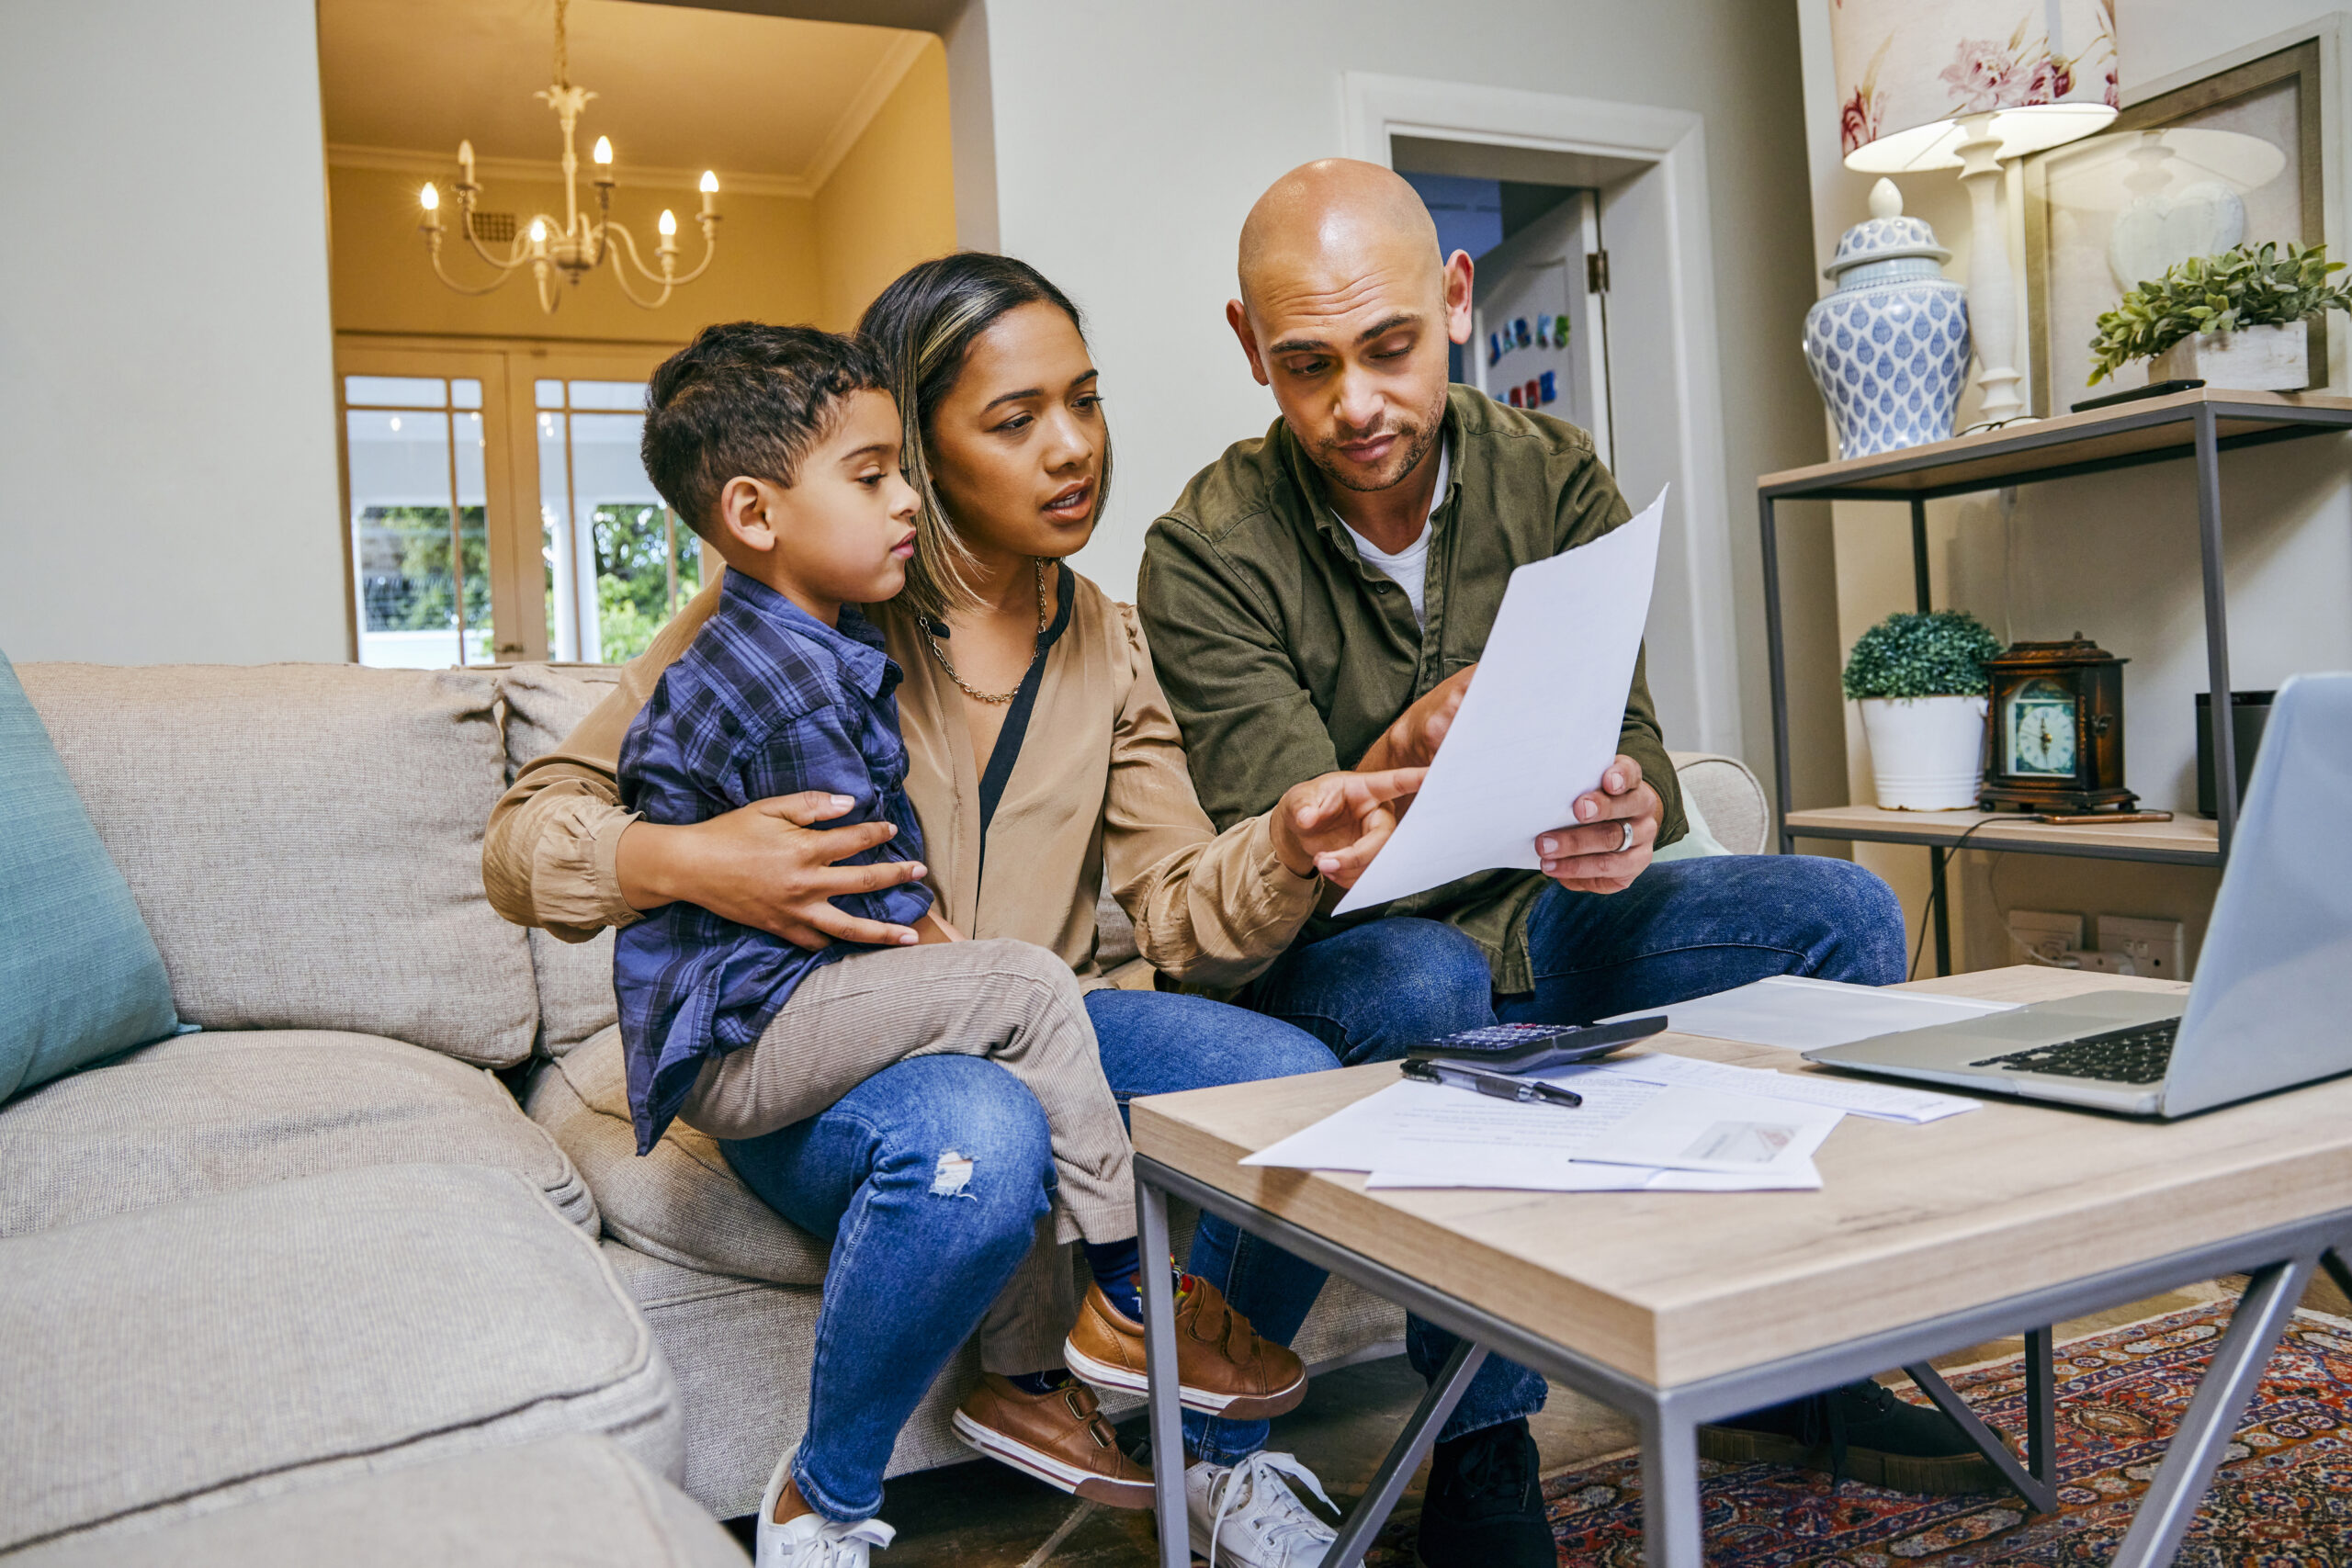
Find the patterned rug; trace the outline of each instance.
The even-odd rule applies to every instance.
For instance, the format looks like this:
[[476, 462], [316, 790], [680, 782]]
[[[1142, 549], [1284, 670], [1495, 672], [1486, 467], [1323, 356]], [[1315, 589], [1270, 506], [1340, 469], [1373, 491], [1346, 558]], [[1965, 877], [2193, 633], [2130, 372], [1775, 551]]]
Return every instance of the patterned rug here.
[[[2227, 1323], [2232, 1303], [2223, 1301], [2064, 1343], [2057, 1351], [2061, 1512], [2036, 1517], [2013, 1495], [1922, 1499], [1771, 1465], [1702, 1465], [1706, 1561], [1711, 1568], [2082, 1568], [2109, 1562]], [[2177, 1561], [2184, 1568], [2352, 1568], [2352, 1323], [2301, 1310], [2285, 1333]], [[1639, 1461], [1623, 1456], [1555, 1477], [1544, 1488], [1563, 1568], [1636, 1568], [1642, 1562]], [[2007, 1432], [2025, 1430], [2022, 1364], [2012, 1359], [1947, 1377], [1983, 1416]], [[1396, 1525], [1367, 1561], [1374, 1568], [1403, 1568], [1412, 1562], [1410, 1526]], [[1925, 1403], [1906, 1382], [1899, 1392]]]

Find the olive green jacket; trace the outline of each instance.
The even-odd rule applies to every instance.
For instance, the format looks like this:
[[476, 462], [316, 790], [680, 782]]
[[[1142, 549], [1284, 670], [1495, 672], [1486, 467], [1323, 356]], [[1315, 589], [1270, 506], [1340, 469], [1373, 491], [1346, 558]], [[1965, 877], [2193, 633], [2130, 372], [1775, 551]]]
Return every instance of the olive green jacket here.
[[[1182, 733], [1200, 802], [1220, 829], [1269, 809], [1291, 784], [1355, 762], [1405, 708], [1445, 678], [1479, 659], [1512, 570], [1589, 542], [1628, 520], [1630, 513], [1585, 432], [1547, 416], [1502, 407], [1474, 389], [1453, 387], [1445, 417], [1451, 482], [1433, 516], [1425, 587], [1425, 626], [1417, 626], [1405, 592], [1363, 560], [1325, 500], [1322, 478], [1280, 419], [1263, 438], [1238, 443], [1196, 477], [1148, 532], [1137, 597], [1157, 671]], [[1532, 990], [1525, 917], [1547, 879], [1531, 871], [1480, 873], [1340, 921], [1318, 919], [1303, 934], [1308, 940], [1381, 914], [1415, 914], [1453, 923], [1487, 952], [1500, 992]], [[1626, 698], [1619, 750], [1637, 761], [1665, 806], [1659, 846], [1686, 831], [1679, 788], [1663, 743], [1640, 662]]]

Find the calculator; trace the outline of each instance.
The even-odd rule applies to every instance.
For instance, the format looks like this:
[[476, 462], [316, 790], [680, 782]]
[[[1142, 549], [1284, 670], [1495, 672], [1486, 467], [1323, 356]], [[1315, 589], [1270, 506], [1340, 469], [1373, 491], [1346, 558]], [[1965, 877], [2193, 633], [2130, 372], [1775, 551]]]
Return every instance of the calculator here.
[[1408, 1049], [1408, 1061], [1452, 1060], [1500, 1071], [1521, 1073], [1600, 1059], [1638, 1040], [1662, 1032], [1668, 1026], [1668, 1015], [1654, 1015], [1611, 1022], [1580, 1026], [1529, 1023], [1506, 1023], [1462, 1032], [1429, 1041]]

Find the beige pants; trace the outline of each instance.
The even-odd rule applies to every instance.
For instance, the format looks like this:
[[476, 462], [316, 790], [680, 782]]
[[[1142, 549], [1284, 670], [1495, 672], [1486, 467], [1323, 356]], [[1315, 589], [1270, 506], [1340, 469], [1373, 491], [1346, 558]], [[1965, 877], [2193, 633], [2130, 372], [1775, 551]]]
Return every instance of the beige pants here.
[[707, 1062], [679, 1113], [687, 1123], [715, 1138], [754, 1138], [815, 1115], [881, 1069], [914, 1056], [944, 1054], [982, 1055], [1001, 1065], [1035, 1095], [1046, 1115], [1056, 1171], [1055, 1233], [1057, 1240], [1118, 1241], [1136, 1235], [1130, 1148], [1075, 976], [1058, 956], [1029, 942], [999, 939], [861, 952], [811, 972], [755, 1044]]

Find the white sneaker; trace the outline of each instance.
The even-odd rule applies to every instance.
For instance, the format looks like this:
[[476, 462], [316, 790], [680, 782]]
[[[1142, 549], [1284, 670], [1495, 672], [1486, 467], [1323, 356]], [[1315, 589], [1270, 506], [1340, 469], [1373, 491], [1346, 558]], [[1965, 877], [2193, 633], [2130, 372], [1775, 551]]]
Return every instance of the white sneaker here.
[[894, 1528], [874, 1518], [844, 1524], [830, 1521], [812, 1512], [801, 1515], [783, 1525], [774, 1523], [774, 1511], [789, 1474], [792, 1453], [788, 1452], [778, 1464], [763, 1494], [757, 1515], [755, 1568], [868, 1568], [870, 1549], [888, 1547], [895, 1535]]
[[1191, 1549], [1216, 1568], [1315, 1568], [1337, 1536], [1335, 1529], [1310, 1511], [1293, 1491], [1285, 1476], [1300, 1481], [1333, 1513], [1339, 1512], [1312, 1472], [1291, 1454], [1259, 1451], [1230, 1469], [1201, 1461], [1187, 1466], [1184, 1478]]

